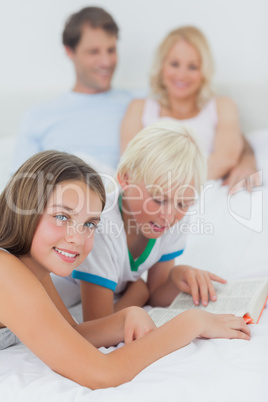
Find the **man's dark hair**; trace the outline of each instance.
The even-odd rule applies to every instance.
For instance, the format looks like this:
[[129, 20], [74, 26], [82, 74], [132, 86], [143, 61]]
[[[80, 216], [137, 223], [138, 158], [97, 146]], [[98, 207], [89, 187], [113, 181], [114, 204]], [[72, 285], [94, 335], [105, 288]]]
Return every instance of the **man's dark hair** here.
[[119, 28], [114, 20], [110, 14], [106, 12], [103, 8], [97, 7], [86, 7], [78, 12], [71, 15], [66, 22], [62, 37], [63, 44], [74, 50], [81, 39], [82, 29], [85, 25], [89, 25], [92, 28], [101, 28], [109, 34], [114, 35], [118, 37]]

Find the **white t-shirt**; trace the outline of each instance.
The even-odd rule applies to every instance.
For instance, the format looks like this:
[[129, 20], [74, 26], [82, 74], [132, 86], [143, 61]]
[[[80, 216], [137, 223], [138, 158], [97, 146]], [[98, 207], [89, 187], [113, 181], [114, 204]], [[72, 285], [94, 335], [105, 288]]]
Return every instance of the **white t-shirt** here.
[[218, 121], [217, 102], [216, 98], [212, 98], [206, 103], [198, 114], [194, 117], [186, 119], [176, 119], [166, 116], [160, 116], [160, 112], [161, 106], [155, 99], [151, 98], [147, 98], [145, 101], [142, 118], [142, 123], [143, 127], [147, 127], [147, 126], [156, 122], [159, 120], [174, 120], [188, 126], [194, 130], [200, 139], [200, 141], [206, 154], [209, 155], [213, 152], [214, 148], [215, 137]]
[[[129, 255], [126, 234], [124, 228], [124, 224], [118, 204], [119, 190], [107, 195], [107, 199], [106, 206], [101, 216], [101, 220], [96, 231], [93, 249], [88, 256], [86, 260], [73, 271], [73, 278], [86, 281], [111, 289], [116, 293], [123, 292], [128, 281], [137, 281], [143, 273], [151, 268], [155, 263], [174, 259], [183, 253], [186, 241], [186, 235], [180, 232], [180, 225], [188, 219], [185, 216], [182, 220], [172, 227], [158, 239], [150, 239], [143, 253], [134, 261]], [[132, 259], [132, 264], [129, 260]]]

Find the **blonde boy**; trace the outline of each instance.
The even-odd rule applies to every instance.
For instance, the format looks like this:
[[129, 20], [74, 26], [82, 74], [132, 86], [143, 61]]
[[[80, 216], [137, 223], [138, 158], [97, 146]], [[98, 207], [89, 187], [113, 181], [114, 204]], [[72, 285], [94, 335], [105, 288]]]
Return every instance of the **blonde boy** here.
[[[107, 315], [131, 305], [142, 306], [146, 303], [161, 306], [168, 306], [181, 290], [191, 294], [196, 305], [200, 299], [205, 306], [209, 298], [216, 301], [216, 296], [211, 280], [215, 280], [224, 283], [223, 279], [213, 274], [187, 266], [175, 265], [175, 258], [182, 254], [185, 247], [186, 236], [179, 228], [188, 219], [186, 213], [200, 192], [206, 177], [206, 159], [192, 130], [171, 120], [163, 120], [144, 129], [134, 137], [125, 150], [118, 167], [117, 176], [120, 187], [107, 196], [107, 203], [97, 231], [93, 250], [83, 264], [73, 272], [73, 277], [80, 280], [84, 320], [96, 318]], [[147, 284], [140, 276], [148, 271]], [[117, 301], [113, 302], [115, 293]]]

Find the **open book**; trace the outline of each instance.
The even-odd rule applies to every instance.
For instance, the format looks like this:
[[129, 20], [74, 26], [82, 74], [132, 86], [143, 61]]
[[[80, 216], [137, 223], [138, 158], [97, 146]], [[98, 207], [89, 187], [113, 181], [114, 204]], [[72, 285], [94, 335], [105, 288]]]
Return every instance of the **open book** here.
[[268, 278], [256, 278], [252, 279], [247, 279], [232, 281], [228, 281], [227, 284], [213, 283], [217, 296], [217, 301], [213, 302], [209, 301], [207, 308], [201, 305], [197, 306], [194, 305], [191, 295], [183, 293], [181, 293], [177, 296], [169, 307], [165, 308], [158, 307], [150, 309], [149, 314], [157, 327], [162, 325], [179, 314], [190, 309], [202, 309], [209, 312], [221, 314], [233, 314], [244, 318], [247, 323], [258, 323], [266, 303], [268, 294]]

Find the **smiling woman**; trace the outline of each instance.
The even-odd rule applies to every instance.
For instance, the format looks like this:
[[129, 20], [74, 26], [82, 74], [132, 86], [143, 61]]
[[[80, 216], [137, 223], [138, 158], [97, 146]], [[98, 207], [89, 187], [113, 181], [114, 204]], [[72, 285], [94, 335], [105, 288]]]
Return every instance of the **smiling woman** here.
[[151, 73], [151, 96], [146, 99], [136, 99], [129, 106], [121, 126], [121, 151], [125, 149], [127, 144], [141, 129], [162, 119], [174, 119], [193, 128], [198, 135], [208, 158], [208, 179], [216, 179], [224, 177], [238, 163], [243, 147], [243, 138], [240, 131], [237, 107], [231, 99], [214, 96], [212, 89], [213, 61], [208, 42], [204, 35], [198, 28], [191, 26], [184, 26], [170, 32], [158, 47]]

